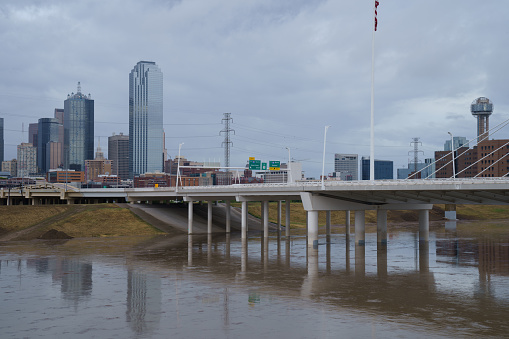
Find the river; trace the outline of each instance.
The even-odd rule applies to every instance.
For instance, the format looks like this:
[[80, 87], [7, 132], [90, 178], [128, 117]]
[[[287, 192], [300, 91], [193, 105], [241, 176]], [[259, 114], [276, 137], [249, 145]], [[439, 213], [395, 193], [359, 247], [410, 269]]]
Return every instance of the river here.
[[456, 231], [430, 231], [430, 242], [419, 244], [417, 232], [406, 230], [390, 233], [387, 247], [376, 245], [376, 234], [366, 233], [366, 246], [356, 247], [352, 239], [344, 235], [322, 236], [317, 249], [308, 249], [305, 237], [297, 236], [287, 239], [274, 236], [266, 240], [256, 235], [243, 242], [237, 235], [131, 237], [12, 242], [0, 244], [0, 338], [303, 338], [403, 338], [502, 337], [509, 334], [509, 234], [487, 232], [460, 238]]

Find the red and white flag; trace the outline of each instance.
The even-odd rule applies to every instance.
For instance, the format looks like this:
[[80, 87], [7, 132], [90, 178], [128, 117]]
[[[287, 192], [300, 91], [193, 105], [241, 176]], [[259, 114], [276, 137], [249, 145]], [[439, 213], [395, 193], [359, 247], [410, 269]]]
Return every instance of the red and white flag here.
[[375, 21], [374, 30], [377, 31], [377, 22], [378, 24], [377, 17], [377, 8], [379, 4], [379, 1], [375, 0]]

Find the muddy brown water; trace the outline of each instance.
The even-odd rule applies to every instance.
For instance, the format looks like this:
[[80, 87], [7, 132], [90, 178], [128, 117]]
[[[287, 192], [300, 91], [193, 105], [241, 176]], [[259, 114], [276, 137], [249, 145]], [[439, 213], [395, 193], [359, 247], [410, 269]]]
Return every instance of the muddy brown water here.
[[266, 240], [255, 235], [243, 242], [237, 235], [190, 236], [184, 235], [165, 236], [31, 241], [2, 243], [0, 249], [0, 337], [7, 338], [261, 338], [398, 338], [503, 337], [509, 333], [509, 236], [488, 234], [460, 238], [455, 231], [431, 231], [429, 244], [419, 244], [417, 233], [401, 230], [390, 234], [387, 247], [376, 245], [376, 233], [367, 233], [365, 247], [356, 247], [352, 239], [342, 235], [322, 236], [317, 249], [307, 248], [305, 236], [295, 236], [288, 240], [272, 236]]

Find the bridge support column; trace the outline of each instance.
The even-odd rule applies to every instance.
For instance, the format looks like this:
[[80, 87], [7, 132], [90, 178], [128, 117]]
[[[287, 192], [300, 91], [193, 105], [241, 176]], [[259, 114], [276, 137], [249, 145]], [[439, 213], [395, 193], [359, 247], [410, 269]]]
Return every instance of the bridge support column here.
[[212, 201], [208, 201], [207, 204], [208, 217], [207, 220], [207, 233], [210, 234], [212, 233]]
[[429, 241], [429, 210], [420, 210], [419, 213], [419, 241], [425, 241], [425, 242]]
[[289, 237], [290, 235], [290, 214], [291, 202], [290, 200], [286, 200], [285, 203], [285, 233], [286, 237]]
[[282, 205], [281, 200], [278, 200], [277, 203], [277, 225], [278, 229], [277, 231], [278, 239], [281, 235], [281, 231], [282, 217], [281, 219], [282, 213]]
[[190, 200], [188, 202], [188, 234], [192, 234], [193, 232], [193, 202], [194, 201]]
[[74, 199], [67, 199], [67, 204], [70, 205], [74, 204]]
[[263, 201], [263, 207], [262, 212], [263, 210], [263, 230], [264, 238], [267, 238], [269, 234], [269, 201]]
[[449, 220], [457, 220], [456, 209], [456, 205], [454, 204], [446, 204], [445, 207], [445, 218]]
[[377, 213], [377, 243], [382, 244], [386, 244], [387, 242], [387, 210], [378, 210]]
[[350, 212], [348, 209], [346, 212], [345, 210], [345, 235], [349, 236], [350, 234], [350, 229], [351, 225], [350, 220], [351, 217]]
[[308, 246], [312, 246], [316, 244], [317, 246], [318, 242], [318, 225], [319, 211], [313, 211], [307, 211], [307, 228], [308, 242]]
[[326, 212], [326, 234], [329, 238], [331, 235], [331, 211], [329, 210], [327, 211]]
[[365, 211], [363, 210], [358, 210], [356, 211], [355, 212], [355, 244], [357, 245], [361, 245], [361, 246], [365, 244]]
[[264, 230], [264, 220], [263, 222], [264, 214], [264, 208], [265, 206], [263, 201], [260, 201], [260, 229]]
[[241, 212], [242, 213], [241, 220], [241, 238], [243, 239], [247, 238], [247, 227], [248, 221], [247, 223], [248, 209], [248, 202], [246, 201], [242, 201], [242, 205]]
[[226, 202], [226, 233], [230, 233], [231, 231], [231, 203], [228, 199]]

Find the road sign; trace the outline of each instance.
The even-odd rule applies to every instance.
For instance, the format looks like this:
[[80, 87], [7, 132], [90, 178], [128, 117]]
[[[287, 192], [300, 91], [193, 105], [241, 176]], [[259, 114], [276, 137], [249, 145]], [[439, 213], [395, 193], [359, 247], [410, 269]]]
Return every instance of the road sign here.
[[279, 171], [280, 169], [280, 161], [269, 161], [269, 169], [273, 171]]
[[249, 170], [260, 170], [261, 168], [261, 160], [249, 160]]
[[267, 170], [267, 163], [262, 163], [262, 170]]
[[255, 160], [255, 157], [249, 157], [249, 160]]

